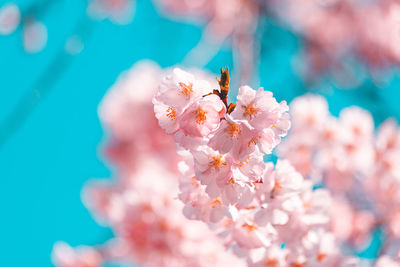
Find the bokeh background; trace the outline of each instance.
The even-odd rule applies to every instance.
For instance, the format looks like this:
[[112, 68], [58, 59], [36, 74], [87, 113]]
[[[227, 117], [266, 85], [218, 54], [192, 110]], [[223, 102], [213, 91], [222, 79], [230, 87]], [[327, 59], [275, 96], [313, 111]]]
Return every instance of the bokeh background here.
[[[104, 242], [112, 236], [111, 230], [97, 224], [82, 203], [80, 193], [85, 182], [90, 178], [110, 177], [113, 171], [102, 156], [102, 140], [107, 134], [101, 127], [97, 112], [98, 105], [102, 98], [121, 72], [129, 68], [136, 62], [143, 59], [151, 59], [163, 67], [180, 65], [187, 53], [197, 45], [201, 38], [205, 23], [190, 23], [165, 17], [150, 0], [137, 0], [133, 21], [126, 25], [117, 25], [107, 20], [96, 21], [88, 17], [86, 12], [87, 2], [80, 0], [17, 0], [22, 16], [32, 13], [47, 26], [47, 43], [40, 52], [32, 54], [25, 51], [22, 42], [23, 28], [19, 27], [13, 34], [0, 36], [0, 266], [51, 266], [50, 256], [53, 244], [60, 239], [74, 246], [82, 244], [92, 245]], [[274, 92], [278, 100], [290, 100], [309, 91], [317, 92], [326, 96], [333, 114], [337, 114], [343, 107], [357, 105], [370, 110], [378, 124], [388, 117], [400, 118], [400, 77], [395, 69], [379, 86], [368, 77], [354, 89], [345, 89], [328, 77], [324, 82], [317, 85], [305, 83], [296, 71], [296, 56], [303, 42], [295, 35], [264, 15], [262, 25], [257, 31], [260, 47], [258, 66], [250, 85], [254, 87], [262, 86]], [[228, 66], [233, 76], [237, 75], [230, 41], [226, 41], [206, 65], [193, 63], [183, 65], [205, 68], [217, 74], [220, 67]], [[82, 48], [77, 54], [67, 53], [65, 49], [66, 40], [75, 35], [80, 36]], [[9, 1], [0, 0], [0, 8]], [[372, 252], [366, 252], [365, 257], [373, 257]]]

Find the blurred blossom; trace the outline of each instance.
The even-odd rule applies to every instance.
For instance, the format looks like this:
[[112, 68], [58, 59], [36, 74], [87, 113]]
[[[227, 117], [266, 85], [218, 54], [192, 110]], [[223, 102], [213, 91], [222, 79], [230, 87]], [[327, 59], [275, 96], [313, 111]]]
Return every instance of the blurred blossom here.
[[[304, 37], [305, 44], [305, 58], [309, 67], [305, 71], [306, 78], [315, 79], [325, 71], [331, 71], [338, 77], [346, 78], [347, 82], [357, 78], [354, 69], [359, 66], [347, 61], [352, 58], [358, 59], [360, 63], [365, 63], [370, 70], [385, 69], [400, 63], [400, 3], [395, 0], [382, 1], [378, 0], [369, 1], [345, 0], [313, 0], [301, 1], [301, 5], [297, 0], [277, 1], [275, 10], [281, 20], [296, 32]], [[349, 69], [348, 63], [353, 64]]]
[[390, 119], [384, 122], [375, 133], [372, 117], [368, 112], [356, 107], [350, 107], [342, 110], [338, 119], [329, 114], [325, 99], [319, 96], [307, 95], [296, 99], [291, 104], [293, 127], [289, 136], [278, 150], [280, 154], [288, 159], [304, 176], [321, 183], [334, 194], [334, 204], [331, 209], [331, 229], [339, 239], [346, 242], [356, 249], [362, 248], [372, 237], [375, 229], [380, 228], [385, 232], [385, 239], [381, 254], [389, 253], [389, 249], [396, 249], [396, 244], [400, 239], [399, 215], [400, 199], [400, 171], [399, 167], [400, 157], [400, 129], [396, 122]]
[[33, 20], [29, 20], [24, 23], [23, 32], [23, 43], [25, 51], [29, 53], [35, 53], [39, 52], [45, 48], [47, 41], [47, 27], [42, 23], [38, 21]]
[[106, 95], [99, 108], [99, 115], [106, 129], [110, 132], [111, 136], [105, 149], [107, 156], [123, 170], [128, 169], [134, 170], [137, 166], [141, 164], [142, 159], [147, 160], [149, 155], [158, 158], [165, 167], [175, 170], [178, 159], [175, 150], [175, 146], [172, 139], [161, 131], [154, 116], [151, 100], [153, 94], [161, 77], [162, 69], [157, 65], [149, 61], [143, 61], [135, 65], [135, 67], [121, 74], [114, 85]]
[[203, 37], [196, 48], [189, 53], [187, 57], [193, 57], [190, 62], [202, 62], [205, 66], [204, 58], [208, 59], [205, 45], [208, 42], [220, 44], [229, 38], [236, 53], [238, 54], [239, 62], [238, 66], [241, 73], [241, 81], [246, 82], [250, 79], [254, 69], [253, 65], [257, 56], [258, 45], [255, 41], [255, 32], [257, 28], [259, 17], [262, 11], [262, 6], [260, 1], [252, 0], [230, 0], [229, 2], [222, 0], [154, 0], [165, 11], [164, 14], [175, 19], [182, 18], [188, 21], [192, 21], [200, 20], [207, 24], [204, 30]]
[[8, 3], [0, 7], [0, 35], [6, 35], [10, 34], [16, 30], [20, 22], [21, 16], [18, 6], [12, 3]]
[[388, 256], [383, 256], [377, 259], [376, 267], [400, 267], [399, 259], [394, 259]]
[[101, 267], [102, 258], [101, 254], [95, 250], [89, 247], [82, 246], [74, 249], [67, 244], [63, 242], [59, 242], [54, 245], [54, 252], [52, 256], [52, 259], [55, 265], [61, 267]]
[[65, 45], [65, 51], [70, 54], [73, 55], [78, 54], [84, 49], [84, 45], [81, 38], [79, 36], [75, 35], [74, 35], [70, 37], [69, 37], [66, 42]]
[[132, 21], [135, 10], [135, 0], [90, 0], [88, 8], [88, 14], [92, 17], [96, 19], [110, 19], [113, 23], [120, 24], [128, 24]]

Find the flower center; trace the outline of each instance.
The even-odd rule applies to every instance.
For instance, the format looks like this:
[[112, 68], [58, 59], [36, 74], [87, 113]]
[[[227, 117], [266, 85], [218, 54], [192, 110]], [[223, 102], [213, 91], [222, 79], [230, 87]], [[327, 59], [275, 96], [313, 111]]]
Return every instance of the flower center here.
[[207, 119], [206, 114], [208, 113], [201, 108], [197, 108], [199, 109], [196, 112], [196, 118], [195, 120], [197, 124], [203, 124], [206, 120]]
[[268, 260], [267, 258], [264, 262], [265, 265], [268, 266], [276, 266], [277, 262], [278, 264], [277, 259], [273, 258], [269, 258]]
[[320, 262], [327, 256], [323, 253], [319, 252], [317, 255], [317, 258], [319, 262]]
[[167, 111], [166, 109], [167, 114], [166, 115], [169, 119], [173, 120], [176, 119], [176, 110], [174, 108], [170, 107], [168, 107]]
[[181, 94], [185, 96], [186, 96], [187, 99], [189, 99], [193, 91], [193, 85], [191, 83], [187, 84], [181, 82], [182, 83], [179, 83], [180, 88], [181, 86], [181, 90], [178, 92]]
[[258, 141], [257, 137], [252, 137], [248, 143], [248, 147], [250, 147], [252, 145], [257, 145], [257, 141]]
[[284, 187], [277, 181], [275, 181], [274, 188], [275, 189], [281, 189]]
[[259, 109], [254, 106], [254, 104], [249, 104], [251, 105], [245, 106], [243, 104], [244, 111], [243, 115], [246, 117], [247, 115], [250, 119], [254, 119], [252, 118], [255, 117], [259, 110]]
[[241, 129], [239, 125], [240, 124], [231, 123], [230, 122], [228, 126], [225, 130], [231, 137], [232, 138], [237, 138], [241, 133]]
[[216, 208], [217, 205], [222, 205], [222, 203], [219, 199], [215, 199], [211, 204], [212, 209], [213, 208]]
[[245, 228], [250, 232], [255, 230], [259, 227], [256, 226], [258, 225], [245, 223], [241, 226]]
[[213, 168], [218, 169], [223, 166], [225, 166], [228, 164], [222, 159], [222, 155], [212, 156], [212, 161], [210, 162], [210, 166], [215, 167]]

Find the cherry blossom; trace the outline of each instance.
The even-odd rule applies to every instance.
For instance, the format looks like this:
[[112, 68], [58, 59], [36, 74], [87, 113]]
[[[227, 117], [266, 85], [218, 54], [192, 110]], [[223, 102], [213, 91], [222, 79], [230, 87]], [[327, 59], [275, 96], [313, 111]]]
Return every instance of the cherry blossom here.
[[29, 53], [37, 53], [44, 49], [45, 46], [47, 42], [47, 27], [42, 23], [38, 21], [32, 20], [28, 20], [28, 21], [24, 23], [23, 32], [23, 43], [25, 51]]
[[12, 3], [8, 3], [0, 7], [0, 34], [3, 35], [7, 35], [13, 33], [17, 28], [20, 22], [21, 16], [20, 11], [18, 6]]
[[61, 267], [100, 267], [102, 262], [102, 256], [99, 252], [92, 248], [83, 246], [74, 249], [67, 244], [63, 242], [59, 242], [54, 245], [54, 249], [52, 257], [55, 265]]

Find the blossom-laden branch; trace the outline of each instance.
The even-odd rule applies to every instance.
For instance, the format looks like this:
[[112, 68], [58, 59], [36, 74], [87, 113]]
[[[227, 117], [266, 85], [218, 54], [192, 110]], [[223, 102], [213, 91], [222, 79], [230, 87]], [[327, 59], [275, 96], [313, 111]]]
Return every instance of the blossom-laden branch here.
[[[174, 69], [173, 73], [163, 79], [153, 100], [155, 113], [161, 127], [168, 133], [173, 135], [184, 159], [179, 165], [181, 173], [179, 198], [185, 205], [183, 211], [186, 217], [208, 223], [223, 239], [225, 244], [239, 256], [245, 258], [249, 266], [337, 266], [350, 263], [356, 259], [348, 259], [340, 254], [333, 234], [327, 231], [329, 216], [330, 195], [325, 189], [312, 190], [313, 184], [294, 169], [288, 161], [278, 160], [276, 165], [263, 162], [263, 155], [271, 153], [273, 148], [277, 146], [290, 127], [288, 108], [285, 101], [278, 103], [272, 93], [260, 88], [256, 91], [248, 86], [239, 87], [236, 107], [230, 114], [225, 102], [228, 89], [228, 74], [227, 69], [221, 71], [220, 91], [212, 90], [210, 85], [205, 81], [197, 79], [191, 74], [180, 69]], [[174, 116], [170, 116], [172, 109]]]
[[[291, 125], [285, 101], [278, 103], [271, 93], [260, 88], [256, 91], [248, 86], [240, 87], [235, 110], [230, 113], [222, 98], [212, 90], [220, 85], [205, 75], [197, 72], [196, 76], [179, 69], [166, 76], [154, 65], [140, 64], [118, 81], [101, 106], [100, 117], [111, 133], [111, 140], [106, 148], [107, 154], [117, 168], [116, 182], [104, 181], [90, 184], [83, 195], [85, 202], [99, 221], [110, 226], [116, 237], [100, 246], [71, 248], [64, 243], [57, 243], [53, 253], [53, 262], [60, 267], [97, 267], [107, 262], [125, 262], [150, 266], [300, 266], [304, 267], [333, 266], [348, 267], [353, 266], [398, 267], [399, 257], [396, 253], [396, 244], [399, 236], [397, 195], [399, 182], [397, 167], [400, 139], [398, 127], [393, 121], [385, 122], [374, 137], [372, 120], [366, 112], [356, 108], [345, 109], [337, 120], [329, 115], [326, 103], [316, 96], [295, 100], [291, 107], [292, 115], [292, 133], [279, 150], [288, 160], [279, 159], [276, 164], [263, 162], [263, 156], [270, 153], [279, 144]], [[376, 262], [366, 263], [340, 252], [340, 241], [358, 248], [378, 225], [385, 231], [388, 242]], [[156, 88], [158, 83], [158, 89], [150, 105], [151, 88]], [[158, 128], [157, 123], [174, 138], [169, 138]], [[175, 143], [178, 144], [179, 156], [175, 153]], [[323, 183], [325, 188], [316, 187], [315, 183]], [[157, 121], [151, 112], [154, 107]], [[223, 82], [223, 89], [229, 83]], [[334, 193], [333, 198], [327, 189]]]

